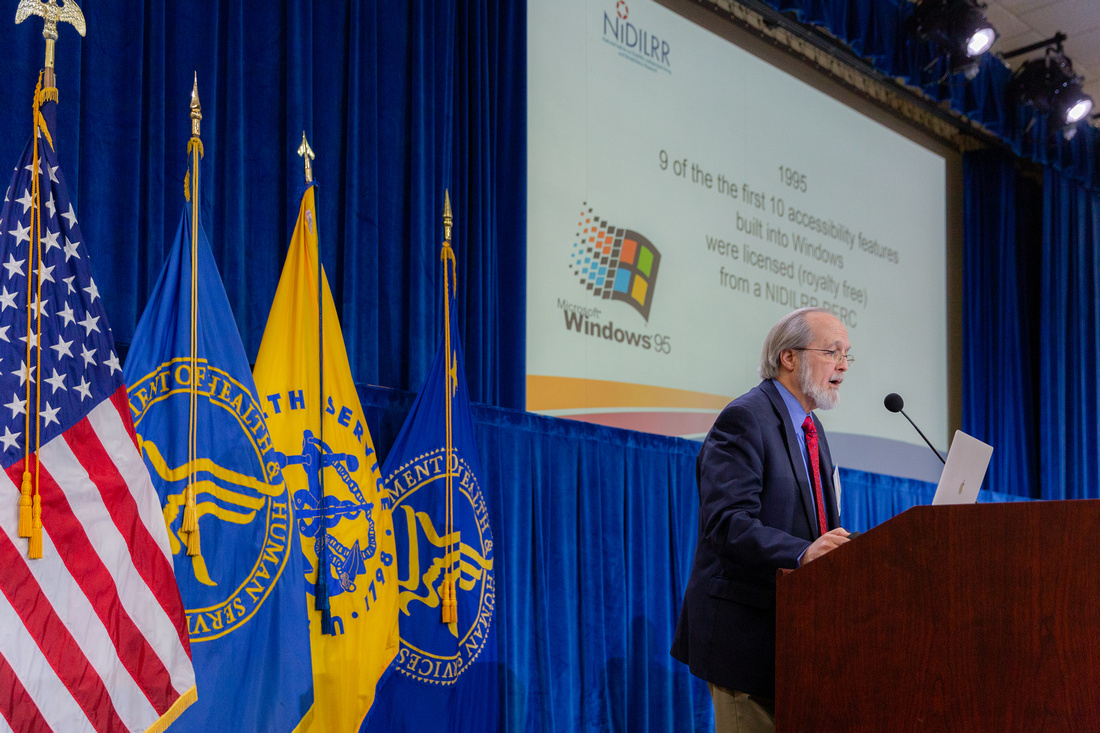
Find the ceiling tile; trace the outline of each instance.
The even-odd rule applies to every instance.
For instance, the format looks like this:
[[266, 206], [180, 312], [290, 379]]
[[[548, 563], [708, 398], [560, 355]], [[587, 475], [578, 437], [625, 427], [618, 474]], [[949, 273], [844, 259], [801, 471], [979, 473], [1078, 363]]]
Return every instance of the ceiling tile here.
[[1100, 27], [1088, 32], [1078, 35], [1071, 36], [1065, 45], [1065, 53], [1073, 62], [1075, 68], [1080, 74], [1082, 68], [1095, 68], [1100, 67]]
[[990, 3], [984, 11], [986, 17], [1001, 37], [1011, 37], [1018, 36], [1032, 29], [1010, 11], [999, 5]]
[[1089, 95], [1094, 100], [1094, 113], [1100, 110], [1100, 80], [1097, 81], [1090, 84], [1086, 84], [1084, 88], [1085, 93]]
[[1049, 37], [1060, 31], [1071, 36], [1100, 28], [1100, 4], [1095, 0], [1061, 0], [1060, 2], [1041, 8], [1027, 11], [1017, 10], [1018, 17], [1024, 22], [1043, 35]]
[[988, 5], [1000, 5], [1017, 14], [1050, 6], [1061, 0], [988, 0]]

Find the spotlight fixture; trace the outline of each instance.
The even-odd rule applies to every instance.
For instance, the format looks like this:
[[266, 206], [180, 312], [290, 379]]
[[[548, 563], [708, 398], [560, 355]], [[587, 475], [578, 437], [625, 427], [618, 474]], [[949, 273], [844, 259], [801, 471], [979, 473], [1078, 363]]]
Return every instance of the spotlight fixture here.
[[998, 35], [983, 13], [984, 5], [975, 0], [921, 0], [911, 16], [906, 19], [902, 29], [908, 34], [922, 41], [930, 41], [940, 48], [947, 59], [949, 73], [963, 73], [968, 80], [974, 78], [978, 72], [980, 63], [979, 57], [991, 48]]
[[1023, 105], [1031, 106], [1038, 112], [1049, 116], [1053, 126], [1059, 129], [1068, 140], [1075, 134], [1077, 123], [1089, 116], [1093, 107], [1093, 99], [1083, 91], [1082, 77], [1075, 74], [1070, 59], [1064, 54], [1063, 43], [1068, 36], [1059, 32], [1052, 38], [1003, 54], [1003, 58], [1007, 59], [1042, 48], [1047, 49], [1043, 57], [1026, 61], [1014, 73], [1008, 88], [1009, 99]]

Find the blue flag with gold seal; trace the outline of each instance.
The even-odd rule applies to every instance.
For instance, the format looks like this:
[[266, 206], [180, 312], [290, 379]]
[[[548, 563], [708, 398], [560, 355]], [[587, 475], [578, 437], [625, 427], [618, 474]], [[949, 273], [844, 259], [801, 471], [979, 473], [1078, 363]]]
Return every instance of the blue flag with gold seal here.
[[[186, 208], [170, 253], [136, 331], [123, 374], [130, 387], [130, 407], [142, 452], [160, 497], [169, 534], [175, 572], [185, 606], [198, 690], [198, 701], [181, 716], [171, 730], [207, 733], [223, 730], [292, 731], [313, 702], [308, 623], [301, 583], [303, 560], [294, 526], [294, 508], [272, 447], [263, 412], [230, 306], [201, 223], [194, 232], [191, 207]], [[194, 531], [186, 529], [190, 503], [196, 522]]]
[[494, 543], [479, 459], [450, 286], [454, 260], [449, 243], [444, 244], [446, 331], [424, 384], [382, 467], [382, 477], [392, 509], [398, 564], [400, 648], [390, 673], [378, 693], [373, 710], [362, 730], [368, 733], [438, 731], [483, 733], [500, 729], [500, 699], [495, 611]]

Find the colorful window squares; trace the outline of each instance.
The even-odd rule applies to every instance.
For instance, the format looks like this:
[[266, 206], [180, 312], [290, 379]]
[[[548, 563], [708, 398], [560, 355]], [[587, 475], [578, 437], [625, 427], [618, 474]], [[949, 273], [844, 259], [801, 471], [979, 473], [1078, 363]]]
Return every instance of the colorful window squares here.
[[589, 216], [591, 209], [582, 212], [571, 257], [571, 268], [580, 281], [593, 296], [605, 300], [618, 300], [633, 306], [648, 322], [661, 256], [656, 247], [645, 237], [637, 232], [612, 226], [605, 220]]
[[623, 243], [620, 257], [620, 261], [625, 264], [634, 264], [637, 242], [631, 239], [626, 239]]

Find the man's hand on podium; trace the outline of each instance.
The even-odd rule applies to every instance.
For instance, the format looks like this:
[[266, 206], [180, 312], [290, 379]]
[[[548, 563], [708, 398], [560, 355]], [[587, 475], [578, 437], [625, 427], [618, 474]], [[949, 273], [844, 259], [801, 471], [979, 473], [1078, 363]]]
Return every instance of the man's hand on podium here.
[[800, 565], [805, 565], [809, 562], [848, 542], [849, 532], [842, 528], [836, 528], [817, 538], [804, 552], [800, 561]]

